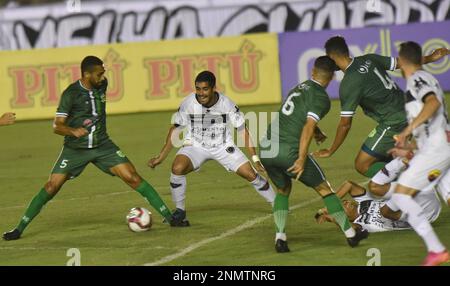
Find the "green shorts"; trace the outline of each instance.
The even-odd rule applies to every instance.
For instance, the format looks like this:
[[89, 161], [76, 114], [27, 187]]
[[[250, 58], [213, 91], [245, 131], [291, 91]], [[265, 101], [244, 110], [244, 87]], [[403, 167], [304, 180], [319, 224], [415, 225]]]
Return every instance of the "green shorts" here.
[[400, 133], [407, 125], [402, 124], [394, 126], [388, 126], [380, 124], [372, 130], [363, 144], [361, 148], [363, 151], [376, 158], [382, 161], [390, 161], [392, 158], [387, 152], [395, 146], [395, 141], [393, 138], [393, 136]]
[[119, 147], [114, 144], [110, 139], [108, 142], [96, 148], [90, 149], [76, 149], [64, 146], [51, 172], [53, 174], [68, 174], [71, 179], [80, 175], [87, 165], [92, 162], [96, 166], [104, 172], [114, 176], [109, 169], [119, 164], [129, 162], [128, 158], [120, 151]]
[[[261, 161], [274, 185], [279, 189], [283, 189], [290, 184], [291, 179], [295, 178], [294, 174], [287, 171], [287, 169], [291, 167], [298, 158], [298, 147], [293, 147], [284, 144], [280, 144], [279, 151], [276, 157], [272, 158], [261, 158]], [[308, 155], [305, 162], [304, 171], [299, 179], [302, 183], [309, 187], [314, 188], [326, 180], [325, 176], [319, 165], [312, 157]]]

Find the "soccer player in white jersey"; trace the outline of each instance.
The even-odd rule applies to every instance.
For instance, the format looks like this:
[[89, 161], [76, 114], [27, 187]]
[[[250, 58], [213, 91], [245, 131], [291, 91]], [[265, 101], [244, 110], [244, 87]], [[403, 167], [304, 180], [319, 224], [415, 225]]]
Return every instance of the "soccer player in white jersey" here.
[[234, 143], [229, 124], [238, 130], [238, 133], [243, 134], [246, 147], [258, 172], [265, 172], [251, 140], [249, 133], [245, 125], [244, 117], [234, 102], [223, 94], [216, 91], [216, 77], [211, 71], [203, 71], [196, 76], [195, 83], [196, 92], [189, 95], [182, 102], [174, 120], [174, 125], [170, 129], [165, 143], [159, 155], [149, 160], [148, 165], [153, 168], [162, 163], [173, 147], [173, 138], [179, 138], [181, 128], [187, 128], [183, 145], [179, 150], [172, 165], [172, 172], [170, 178], [170, 186], [173, 200], [176, 205], [175, 216], [186, 217], [185, 205], [186, 175], [191, 172], [199, 169], [206, 160], [215, 160], [228, 170], [236, 173], [251, 183], [257, 193], [264, 197], [266, 201], [272, 204], [275, 197], [275, 193], [266, 179], [257, 173], [241, 150]]
[[409, 164], [409, 168], [400, 175], [396, 188], [391, 200], [402, 212], [407, 214], [408, 222], [424, 241], [428, 250], [428, 254], [423, 263], [424, 266], [432, 266], [441, 264], [449, 260], [449, 253], [439, 239], [429, 222], [424, 215], [423, 208], [412, 199], [420, 190], [424, 190], [431, 185], [436, 184], [440, 176], [446, 173], [450, 163], [450, 131], [443, 92], [437, 80], [430, 74], [422, 69], [422, 51], [419, 44], [412, 42], [406, 42], [400, 45], [399, 58], [399, 64], [403, 75], [407, 81], [406, 101], [405, 107], [409, 124], [402, 132], [395, 137], [397, 149], [407, 146], [407, 140], [412, 134], [417, 145], [417, 150]]
[[[405, 215], [400, 212], [393, 212], [386, 199], [375, 199], [371, 193], [366, 191], [362, 186], [350, 181], [345, 181], [335, 194], [342, 199], [347, 193], [351, 196], [353, 200], [343, 200], [343, 205], [346, 213], [350, 221], [355, 224], [370, 232], [381, 232], [397, 230], [412, 229], [408, 223]], [[439, 216], [441, 209], [441, 203], [435, 191], [420, 192], [414, 199], [424, 210], [424, 215], [430, 223], [434, 222]], [[315, 217], [317, 222], [321, 223], [325, 221], [334, 222], [334, 219], [328, 215], [326, 208], [319, 210]], [[391, 185], [396, 186], [395, 181]], [[385, 216], [389, 213], [389, 217]]]

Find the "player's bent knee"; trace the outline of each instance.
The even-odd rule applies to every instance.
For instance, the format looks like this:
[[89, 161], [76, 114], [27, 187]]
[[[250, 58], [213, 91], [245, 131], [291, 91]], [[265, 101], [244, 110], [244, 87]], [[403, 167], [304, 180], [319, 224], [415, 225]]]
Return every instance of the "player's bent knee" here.
[[172, 167], [172, 173], [175, 175], [186, 175], [188, 172], [188, 166], [186, 166], [182, 164], [174, 164]]
[[48, 194], [53, 196], [57, 194], [61, 187], [62, 186], [52, 181], [48, 181], [45, 185], [44, 187], [46, 191]]
[[142, 182], [142, 178], [135, 172], [131, 173], [129, 173], [124, 176], [123, 175], [123, 180], [129, 185], [135, 187], [140, 186], [138, 185]]

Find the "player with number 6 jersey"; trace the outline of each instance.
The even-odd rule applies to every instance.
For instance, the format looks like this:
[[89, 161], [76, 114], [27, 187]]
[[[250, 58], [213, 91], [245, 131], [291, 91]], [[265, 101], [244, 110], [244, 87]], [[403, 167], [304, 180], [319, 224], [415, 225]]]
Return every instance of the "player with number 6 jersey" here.
[[[269, 176], [277, 190], [273, 211], [276, 228], [275, 243], [275, 250], [280, 253], [289, 252], [285, 228], [289, 209], [288, 199], [292, 188], [291, 179], [299, 180], [305, 185], [314, 189], [322, 198], [331, 216], [335, 218], [337, 223], [347, 238], [348, 244], [352, 247], [357, 246], [361, 240], [368, 236], [368, 232], [360, 229], [353, 229], [345, 213], [341, 203], [332, 190], [322, 170], [317, 163], [308, 153], [310, 143], [313, 137], [319, 144], [327, 138], [316, 125], [330, 111], [330, 100], [325, 89], [333, 78], [336, 67], [335, 63], [327, 56], [321, 56], [315, 60], [311, 79], [300, 84], [290, 91], [288, 96], [279, 111], [278, 122], [274, 121], [269, 127], [266, 136], [261, 145], [261, 158]], [[278, 150], [277, 155], [266, 152], [268, 148]]]

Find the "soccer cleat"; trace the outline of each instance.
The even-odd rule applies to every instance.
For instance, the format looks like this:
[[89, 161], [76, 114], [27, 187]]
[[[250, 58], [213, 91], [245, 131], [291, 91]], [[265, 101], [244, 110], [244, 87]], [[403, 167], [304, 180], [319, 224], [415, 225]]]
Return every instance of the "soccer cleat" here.
[[368, 231], [364, 229], [362, 230], [358, 228], [359, 229], [355, 229], [355, 236], [350, 238], [347, 238], [347, 241], [350, 247], [353, 247], [351, 248], [358, 246], [359, 242], [364, 239], [365, 239], [369, 236], [369, 232]]
[[422, 264], [422, 266], [437, 266], [443, 263], [448, 262], [449, 262], [450, 258], [449, 252], [446, 249], [445, 251], [437, 253], [433, 252], [429, 252], [427, 256]]
[[276, 243], [275, 244], [275, 248], [276, 252], [281, 253], [290, 252], [289, 248], [288, 247], [287, 241], [285, 241], [281, 239], [277, 239]]
[[20, 238], [21, 234], [21, 233], [18, 229], [14, 229], [8, 232], [3, 233], [3, 239], [8, 241], [11, 240], [16, 240]]
[[172, 214], [170, 222], [170, 226], [175, 227], [186, 227], [190, 226], [190, 224], [188, 220], [186, 218], [186, 211], [181, 209], [177, 208]]

